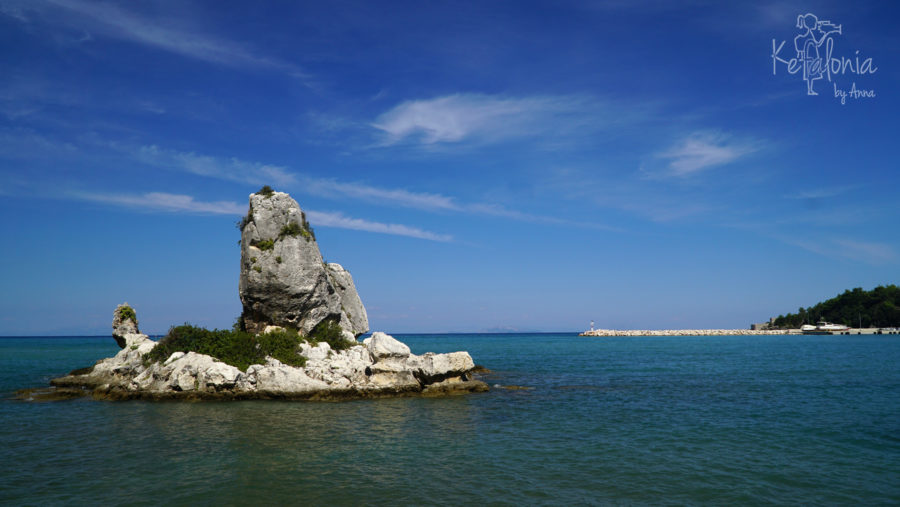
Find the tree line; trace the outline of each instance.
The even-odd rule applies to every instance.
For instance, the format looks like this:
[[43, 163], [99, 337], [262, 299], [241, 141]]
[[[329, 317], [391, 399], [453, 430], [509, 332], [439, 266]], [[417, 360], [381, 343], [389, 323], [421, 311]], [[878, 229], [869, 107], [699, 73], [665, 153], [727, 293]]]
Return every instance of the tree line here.
[[785, 315], [779, 315], [774, 322], [775, 327], [782, 328], [798, 328], [804, 324], [815, 324], [820, 321], [824, 321], [854, 327], [871, 328], [900, 327], [900, 287], [892, 284], [885, 286], [880, 286], [870, 291], [866, 291], [861, 288], [855, 288], [844, 292], [836, 297], [807, 308], [799, 308], [797, 312]]

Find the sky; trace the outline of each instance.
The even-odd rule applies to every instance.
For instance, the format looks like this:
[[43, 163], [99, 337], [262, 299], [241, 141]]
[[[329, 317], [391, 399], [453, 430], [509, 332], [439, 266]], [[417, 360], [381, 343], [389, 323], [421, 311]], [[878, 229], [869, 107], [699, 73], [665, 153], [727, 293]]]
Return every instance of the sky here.
[[[618, 329], [739, 328], [828, 299], [850, 288], [900, 283], [900, 217], [897, 152], [900, 75], [900, 5], [894, 2], [725, 2], [599, 1], [308, 2], [0, 0], [0, 335], [106, 335], [117, 303], [134, 305], [143, 331], [155, 335], [183, 322], [228, 329], [240, 313], [238, 221], [247, 211], [249, 194], [267, 184], [294, 197], [307, 214], [325, 259], [350, 269], [374, 332], [582, 331], [590, 326]], [[814, 43], [830, 72], [806, 74], [796, 59], [795, 37]], [[824, 23], [810, 34], [803, 23]]]

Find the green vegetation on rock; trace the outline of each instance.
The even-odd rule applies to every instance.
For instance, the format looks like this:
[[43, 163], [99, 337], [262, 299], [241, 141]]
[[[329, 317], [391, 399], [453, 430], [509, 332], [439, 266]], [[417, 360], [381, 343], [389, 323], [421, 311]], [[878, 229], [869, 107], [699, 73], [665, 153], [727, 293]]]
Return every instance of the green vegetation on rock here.
[[244, 216], [241, 220], [237, 221], [235, 225], [241, 231], [243, 231], [244, 227], [252, 220], [252, 215], [250, 211], [248, 211], [248, 214]]
[[343, 336], [341, 327], [338, 323], [331, 320], [323, 320], [313, 328], [309, 335], [309, 343], [314, 344], [320, 342], [327, 342], [333, 350], [345, 350], [357, 344], [358, 342], [346, 340]]
[[306, 218], [305, 213], [301, 212], [301, 226], [303, 230], [306, 234], [304, 234], [304, 238], [315, 240], [315, 234], [313, 229], [310, 225]]
[[268, 239], [264, 240], [261, 240], [252, 245], [258, 248], [263, 251], [273, 250], [274, 246], [274, 240]]
[[286, 236], [290, 236], [295, 237], [303, 232], [304, 232], [300, 225], [295, 222], [290, 222], [283, 226], [279, 234], [279, 239]]
[[145, 363], [162, 362], [176, 352], [192, 352], [208, 355], [244, 371], [252, 364], [265, 364], [265, 357], [270, 356], [286, 364], [294, 366], [304, 366], [306, 358], [299, 353], [298, 347], [306, 339], [293, 330], [288, 330], [258, 335], [238, 330], [210, 330], [186, 324], [171, 328], [168, 333], [145, 357]]
[[306, 240], [315, 239], [314, 235], [308, 223], [305, 219], [305, 215], [302, 217], [303, 225], [294, 222], [290, 222], [283, 226], [279, 234], [279, 239], [280, 239], [286, 236], [290, 236], [295, 237], [299, 235], [305, 238]]
[[118, 311], [120, 317], [122, 321], [130, 319], [134, 321], [135, 325], [139, 324], [138, 323], [134, 309], [129, 306], [126, 305], [119, 307]]
[[798, 328], [804, 324], [815, 324], [822, 320], [833, 323], [854, 327], [900, 327], [900, 287], [893, 285], [875, 287], [872, 291], [866, 291], [861, 288], [846, 291], [836, 297], [807, 308], [799, 308], [797, 313], [782, 315], [776, 318], [774, 322], [775, 326], [781, 328]]
[[359, 343], [344, 339], [341, 326], [332, 320], [326, 320], [319, 323], [308, 336], [304, 336], [294, 329], [286, 329], [257, 335], [240, 330], [240, 321], [236, 322], [232, 330], [210, 330], [188, 324], [173, 327], [144, 358], [145, 364], [164, 361], [175, 352], [192, 352], [208, 355], [244, 371], [252, 364], [265, 364], [267, 355], [288, 365], [301, 367], [305, 365], [307, 359], [299, 353], [299, 344], [306, 342], [314, 346], [320, 342], [327, 342], [332, 350], [345, 350]]
[[265, 185], [256, 193], [265, 197], [269, 197], [274, 194], [274, 190], [268, 185]]

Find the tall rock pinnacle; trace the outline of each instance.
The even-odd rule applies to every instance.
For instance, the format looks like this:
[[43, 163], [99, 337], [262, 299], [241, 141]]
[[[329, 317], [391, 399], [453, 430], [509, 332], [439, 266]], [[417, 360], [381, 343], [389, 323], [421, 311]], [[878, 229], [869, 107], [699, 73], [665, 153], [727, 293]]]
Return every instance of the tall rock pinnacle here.
[[338, 264], [325, 264], [312, 231], [303, 212], [295, 200], [285, 193], [272, 191], [265, 187], [249, 197], [249, 211], [241, 225], [241, 262], [239, 290], [243, 308], [242, 318], [244, 327], [251, 332], [261, 332], [269, 325], [296, 328], [306, 335], [321, 322], [328, 320], [339, 323], [348, 340], [368, 331], [367, 315], [348, 271]]

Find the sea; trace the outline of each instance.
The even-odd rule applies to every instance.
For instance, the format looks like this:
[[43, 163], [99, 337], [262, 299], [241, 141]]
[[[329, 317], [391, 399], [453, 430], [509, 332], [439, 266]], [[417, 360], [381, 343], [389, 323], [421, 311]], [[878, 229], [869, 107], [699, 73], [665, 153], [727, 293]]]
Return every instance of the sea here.
[[575, 334], [469, 334], [395, 335], [416, 353], [466, 350], [491, 372], [482, 378], [492, 386], [491, 392], [461, 396], [326, 402], [279, 401], [199, 402], [96, 401], [89, 398], [50, 402], [15, 400], [16, 389], [47, 385], [50, 379], [114, 354], [118, 349], [111, 337], [0, 337], [0, 505], [759, 505], [900, 505], [900, 336], [579, 337]]

